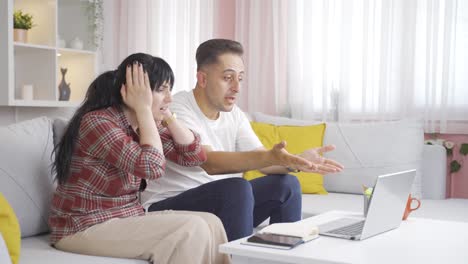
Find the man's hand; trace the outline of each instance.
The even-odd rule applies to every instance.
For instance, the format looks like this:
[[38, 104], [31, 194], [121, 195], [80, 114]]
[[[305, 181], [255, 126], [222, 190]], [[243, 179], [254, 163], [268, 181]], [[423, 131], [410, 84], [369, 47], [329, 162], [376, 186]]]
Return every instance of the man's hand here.
[[269, 151], [272, 156], [271, 165], [278, 165], [295, 169], [299, 169], [306, 168], [309, 170], [316, 169], [316, 165], [304, 158], [297, 155], [290, 154], [285, 148], [287, 142], [283, 141], [273, 146], [274, 147]]
[[335, 145], [328, 145], [326, 146], [309, 149], [298, 155], [299, 156], [313, 163], [316, 166], [310, 167], [305, 166], [303, 167], [298, 167], [298, 169], [305, 172], [325, 174], [330, 173], [334, 173], [342, 171], [344, 167], [339, 163], [333, 160], [326, 158], [322, 156], [323, 153], [331, 151], [335, 149]]

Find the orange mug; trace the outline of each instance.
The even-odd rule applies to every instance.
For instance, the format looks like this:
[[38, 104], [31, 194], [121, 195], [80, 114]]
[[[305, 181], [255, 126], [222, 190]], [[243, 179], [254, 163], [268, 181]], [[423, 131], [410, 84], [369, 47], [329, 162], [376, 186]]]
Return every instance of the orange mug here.
[[[402, 220], [406, 220], [411, 212], [418, 209], [420, 207], [421, 203], [422, 202], [418, 199], [413, 197], [411, 197], [411, 193], [408, 198], [405, 210], [403, 216]], [[416, 207], [412, 208], [413, 201], [416, 201], [417, 205]]]

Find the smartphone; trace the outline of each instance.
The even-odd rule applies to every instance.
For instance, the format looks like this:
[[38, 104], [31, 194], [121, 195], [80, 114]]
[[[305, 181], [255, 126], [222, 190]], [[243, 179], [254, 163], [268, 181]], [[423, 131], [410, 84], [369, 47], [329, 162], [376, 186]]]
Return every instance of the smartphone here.
[[286, 248], [289, 249], [295, 247], [300, 244], [304, 243], [303, 239], [299, 237], [282, 235], [272, 234], [265, 234], [267, 233], [261, 234], [258, 233], [246, 239], [248, 243], [252, 243], [266, 245], [270, 245], [276, 247]]

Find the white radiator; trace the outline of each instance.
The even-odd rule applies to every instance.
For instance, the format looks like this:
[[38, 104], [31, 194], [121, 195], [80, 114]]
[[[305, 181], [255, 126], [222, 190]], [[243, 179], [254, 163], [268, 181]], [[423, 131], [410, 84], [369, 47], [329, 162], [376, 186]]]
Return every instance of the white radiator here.
[[447, 158], [445, 148], [439, 145], [424, 145], [423, 151], [422, 172], [422, 193], [423, 199], [446, 199], [446, 184], [447, 166], [446, 162]]

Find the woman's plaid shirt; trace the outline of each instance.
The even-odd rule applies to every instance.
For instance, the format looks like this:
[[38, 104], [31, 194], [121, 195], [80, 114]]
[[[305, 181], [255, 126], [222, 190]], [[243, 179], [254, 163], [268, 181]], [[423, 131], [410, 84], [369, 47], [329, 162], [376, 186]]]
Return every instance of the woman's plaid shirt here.
[[51, 243], [55, 243], [62, 238], [113, 218], [119, 218], [144, 215], [144, 210], [138, 199], [138, 192], [142, 179], [154, 180], [164, 175], [166, 158], [183, 166], [196, 166], [202, 164], [206, 159], [206, 154], [200, 144], [200, 136], [194, 132], [195, 141], [188, 145], [182, 145], [174, 142], [168, 129], [159, 125], [158, 128], [163, 145], [164, 154], [153, 147], [148, 145], [140, 146], [138, 136], [131, 127], [122, 111], [112, 107], [104, 110], [93, 111], [83, 116], [79, 129], [79, 133], [71, 163], [71, 174], [66, 183], [58, 186], [53, 197], [49, 222], [51, 230]]

